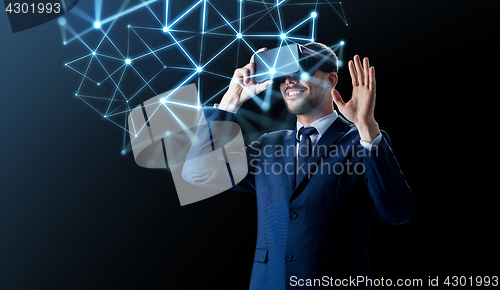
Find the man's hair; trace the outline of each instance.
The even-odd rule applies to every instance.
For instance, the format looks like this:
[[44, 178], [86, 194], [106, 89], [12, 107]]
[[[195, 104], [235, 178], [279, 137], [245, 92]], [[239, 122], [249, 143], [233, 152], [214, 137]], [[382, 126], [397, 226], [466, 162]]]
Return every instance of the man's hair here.
[[338, 73], [338, 58], [334, 51], [328, 46], [324, 44], [317, 42], [310, 42], [303, 45], [302, 46], [306, 48], [315, 52], [315, 56], [320, 59], [324, 59], [324, 60], [332, 63], [335, 67], [335, 73]]

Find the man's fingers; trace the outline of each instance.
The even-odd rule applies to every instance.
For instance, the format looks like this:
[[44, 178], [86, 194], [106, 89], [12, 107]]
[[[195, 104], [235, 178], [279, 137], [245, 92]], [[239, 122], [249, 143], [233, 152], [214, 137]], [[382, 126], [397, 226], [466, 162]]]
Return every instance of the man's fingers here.
[[243, 67], [236, 70], [234, 75], [238, 78], [238, 80], [242, 85], [246, 85], [249, 81], [248, 78], [250, 75], [250, 71], [247, 67]]
[[373, 91], [377, 90], [376, 89], [375, 71], [375, 70], [376, 69], [372, 66], [369, 71], [369, 81], [370, 79], [369, 85], [369, 89]]
[[268, 80], [266, 81], [256, 85], [255, 93], [256, 95], [267, 89], [273, 82], [272, 80]]
[[249, 78], [246, 84], [254, 84], [255, 82], [254, 76], [255, 72], [255, 64], [253, 63], [248, 63], [244, 68], [248, 69], [249, 74]]
[[359, 86], [358, 85], [357, 75], [354, 66], [352, 59], [350, 62], [349, 60], [348, 66], [352, 82], [353, 87]]
[[334, 89], [331, 92], [332, 99], [339, 109], [340, 110], [343, 106], [344, 108], [345, 103], [342, 99], [338, 91]]
[[249, 80], [250, 85], [251, 84], [255, 83], [255, 79], [253, 77], [254, 73], [255, 75], [255, 65], [254, 63], [255, 59], [255, 55], [256, 54], [263, 51], [267, 50], [268, 49], [264, 47], [257, 50], [256, 53], [252, 55], [252, 56], [249, 63], [244, 67], [250, 70], [250, 76], [252, 76]]
[[370, 68], [369, 64], [369, 60], [366, 56], [363, 61], [364, 79], [364, 84], [367, 86], [369, 86], [369, 68]]
[[358, 82], [360, 85], [364, 85], [364, 73], [359, 56], [357, 55], [355, 55], [354, 60], [354, 65], [355, 63], [356, 70], [358, 77]]
[[256, 53], [252, 55], [251, 60], [250, 58], [250, 63], [254, 63], [254, 62], [255, 54], [259, 53], [260, 52], [267, 50], [267, 49], [268, 48], [264, 47], [259, 49], [255, 52]]

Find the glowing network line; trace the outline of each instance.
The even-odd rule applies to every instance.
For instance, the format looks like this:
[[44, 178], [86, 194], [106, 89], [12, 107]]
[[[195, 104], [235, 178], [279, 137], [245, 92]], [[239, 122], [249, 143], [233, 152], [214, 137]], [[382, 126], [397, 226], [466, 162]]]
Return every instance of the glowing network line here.
[[185, 12], [178, 18], [172, 23], [168, 26], [167, 26], [169, 29], [176, 23], [186, 16], [189, 12], [198, 6], [203, 0], [200, 0]]
[[[252, 0], [234, 0], [239, 2], [236, 6], [236, 19], [228, 19], [210, 0], [199, 0], [173, 20], [169, 19], [169, 7], [172, 1], [166, 0], [141, 0], [141, 3], [125, 9], [131, 0], [124, 1], [116, 14], [102, 18], [102, 0], [94, 0], [94, 18], [77, 7], [70, 12], [91, 24], [78, 34], [65, 18], [58, 19], [64, 46], [78, 39], [90, 52], [63, 64], [82, 77], [74, 95], [107, 120], [124, 130], [122, 154], [126, 154], [130, 148], [126, 143], [126, 132], [137, 135], [146, 127], [136, 128], [126, 128], [127, 117], [131, 111], [129, 102], [148, 87], [154, 95], [159, 95], [150, 83], [166, 70], [184, 70], [192, 72], [171, 90], [169, 94], [153, 105], [157, 106], [147, 121], [163, 106], [180, 122], [169, 106], [178, 106], [198, 110], [228, 89], [227, 85], [202, 103], [200, 95], [195, 104], [169, 100], [170, 96], [196, 76], [202, 74], [213, 75], [229, 81], [232, 77], [209, 70], [207, 66], [213, 62], [232, 46], [238, 44], [237, 59], [239, 58], [240, 43], [244, 44], [253, 53], [257, 52], [246, 38], [274, 38], [280, 41], [278, 52], [273, 64], [264, 63], [271, 72], [276, 70], [276, 64], [282, 46], [297, 41], [314, 41], [316, 21], [318, 17], [318, 5], [329, 5], [347, 26], [348, 25], [341, 2], [322, 1], [318, 0], [307, 3], [288, 3], [284, 0], [278, 0], [271, 2]], [[150, 27], [128, 24], [127, 51], [125, 55], [110, 37], [109, 33], [116, 21], [140, 9], [147, 9], [159, 25]], [[300, 21], [292, 27], [285, 30], [281, 8], [286, 5], [315, 6], [309, 16]], [[209, 35], [217, 35], [231, 38], [224, 47], [203, 62], [203, 45]], [[167, 34], [174, 42], [154, 49], [135, 29], [145, 29]], [[82, 94], [83, 84], [88, 81], [101, 86], [110, 80], [114, 89], [109, 98]], [[175, 48], [184, 54], [189, 62], [186, 66], [169, 66], [157, 53], [170, 48]], [[146, 78], [135, 66], [136, 62], [151, 55], [160, 63], [162, 68], [154, 76]], [[202, 12], [199, 31], [174, 29], [196, 9]], [[143, 83], [133, 94], [129, 95], [120, 88], [125, 83], [124, 76], [129, 67]], [[252, 34], [249, 29], [265, 17], [269, 17], [276, 26], [277, 33], [264, 34], [260, 33]], [[182, 43], [201, 35], [199, 60], [197, 63]], [[147, 49], [144, 53], [130, 56], [130, 30], [134, 33]], [[267, 90], [263, 99], [251, 98], [264, 112], [270, 109], [272, 96], [281, 99], [273, 90]], [[94, 31], [102, 33], [100, 40], [93, 50], [81, 37]], [[207, 30], [207, 16], [212, 11], [224, 22], [220, 25]], [[89, 73], [90, 68], [95, 66], [94, 62], [106, 73], [104, 78], [96, 80]], [[244, 15], [245, 2], [262, 5], [263, 9], [248, 15]], [[306, 37], [292, 33], [310, 22], [310, 35]], [[151, 5], [158, 3], [164, 4], [161, 10], [164, 14], [164, 23], [159, 19]], [[101, 45], [108, 42], [115, 50], [118, 55], [110, 55], [109, 51], [105, 53], [99, 52]], [[89, 101], [94, 99], [108, 102], [104, 110], [100, 110]], [[330, 47], [338, 52], [340, 67], [344, 41]], [[117, 68], [108, 69], [103, 60], [122, 62]], [[244, 24], [243, 20], [261, 14], [257, 20]], [[235, 34], [221, 33], [218, 29], [228, 27]], [[179, 33], [189, 33], [193, 35], [178, 38], [173, 35]], [[124, 120], [123, 125], [111, 119], [122, 116]], [[77, 64], [88, 61], [84, 69], [77, 69]], [[201, 94], [201, 78], [198, 77], [198, 94]], [[73, 36], [67, 39], [66, 30]], [[115, 82], [114, 75], [119, 75], [119, 79]], [[118, 92], [124, 100], [117, 99]], [[277, 16], [277, 22], [273, 14], [274, 12]], [[303, 79], [311, 77], [303, 75]]]
[[[97, 19], [95, 23], [94, 21], [94, 26], [95, 28], [99, 28], [103, 25], [116, 19], [126, 15], [137, 10], [150, 4], [159, 0], [150, 0], [145, 2], [144, 2], [135, 6], [118, 13], [113, 16], [99, 22]], [[96, 27], [96, 23], [97, 23], [99, 27]]]

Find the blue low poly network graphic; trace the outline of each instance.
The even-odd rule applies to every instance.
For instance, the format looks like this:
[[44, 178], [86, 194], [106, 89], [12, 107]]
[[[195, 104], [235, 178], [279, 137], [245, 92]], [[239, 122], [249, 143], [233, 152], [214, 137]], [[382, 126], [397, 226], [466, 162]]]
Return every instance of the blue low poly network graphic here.
[[[281, 0], [230, 0], [237, 3], [227, 4], [231, 1], [200, 0], [183, 7], [187, 1], [161, 0], [135, 1], [127, 0], [119, 3], [120, 7], [103, 6], [103, 0], [95, 0], [90, 12], [76, 6], [67, 16], [58, 19], [64, 46], [73, 42], [80, 43], [86, 51], [63, 65], [81, 77], [74, 95], [105, 119], [124, 131], [121, 153], [125, 154], [131, 149], [126, 140], [126, 134], [136, 135], [146, 128], [127, 128], [127, 118], [137, 98], [147, 99], [167, 91], [172, 92], [155, 105], [157, 110], [171, 106], [181, 106], [197, 110], [221, 95], [227, 90], [234, 70], [240, 65], [240, 50], [243, 46], [252, 54], [259, 48], [253, 43], [265, 40], [276, 40], [279, 46], [295, 43], [305, 43], [315, 40], [317, 20], [322, 14], [328, 17], [337, 17], [348, 26], [341, 2], [332, 2], [328, 0], [303, 1]], [[199, 97], [197, 103], [182, 102], [168, 99], [178, 88], [193, 82], [197, 83]], [[263, 111], [270, 110], [273, 93], [269, 89], [263, 98], [253, 97], [253, 101]], [[284, 7], [292, 7], [306, 15], [297, 21], [294, 12], [294, 25], [286, 25]], [[217, 78], [223, 86], [205, 90], [202, 76]], [[228, 72], [219, 68], [228, 65], [226, 56], [232, 48], [236, 53], [236, 61]], [[241, 115], [263, 123], [273, 120], [249, 111]], [[331, 46], [339, 57], [339, 66], [342, 66], [342, 49], [345, 43], [341, 41]], [[234, 6], [237, 10], [232, 13], [226, 11]], [[251, 126], [250, 122], [243, 122], [242, 127]], [[115, 38], [113, 30], [120, 30]], [[77, 25], [76, 20], [83, 20]], [[275, 99], [282, 99], [281, 94]]]

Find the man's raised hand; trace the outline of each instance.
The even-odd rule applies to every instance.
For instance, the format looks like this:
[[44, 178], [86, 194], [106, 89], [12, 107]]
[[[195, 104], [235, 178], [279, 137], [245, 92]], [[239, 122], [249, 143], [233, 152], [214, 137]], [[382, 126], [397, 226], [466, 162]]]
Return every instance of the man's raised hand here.
[[[272, 81], [268, 80], [259, 84], [255, 80], [254, 76], [255, 72], [254, 54], [251, 58], [249, 63], [243, 67], [235, 70], [228, 89], [221, 101], [218, 108], [227, 111], [236, 112], [241, 106], [245, 102], [254, 96], [260, 93], [268, 88]], [[267, 50], [266, 48], [260, 48], [256, 53]]]
[[351, 77], [353, 88], [352, 97], [346, 104], [342, 99], [338, 91], [332, 89], [331, 93], [333, 100], [342, 114], [350, 121], [355, 124], [358, 129], [361, 139], [362, 140], [371, 143], [376, 136], [380, 133], [378, 125], [374, 118], [374, 111], [376, 95], [375, 68], [369, 66], [369, 60], [365, 56], [362, 66], [359, 56], [355, 55], [354, 62], [349, 60], [349, 70]]

